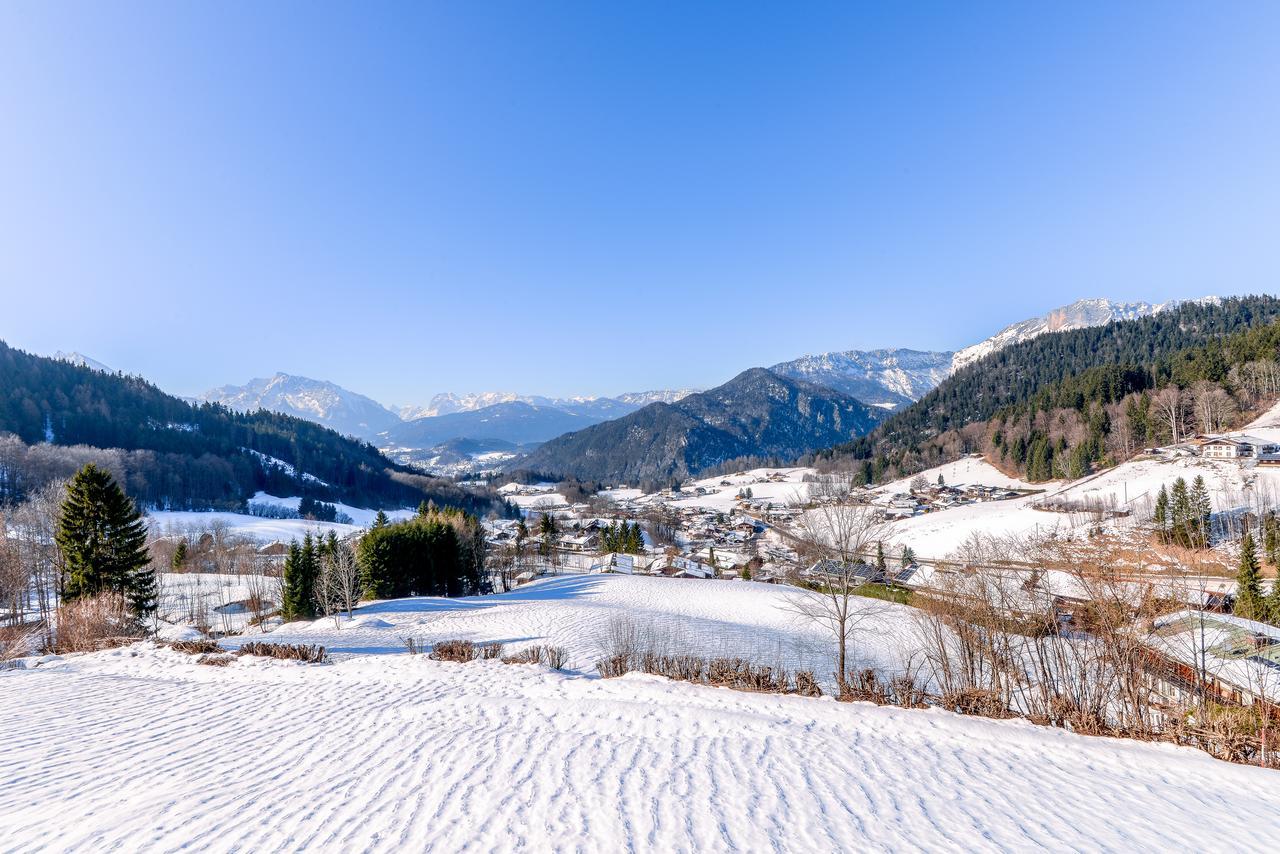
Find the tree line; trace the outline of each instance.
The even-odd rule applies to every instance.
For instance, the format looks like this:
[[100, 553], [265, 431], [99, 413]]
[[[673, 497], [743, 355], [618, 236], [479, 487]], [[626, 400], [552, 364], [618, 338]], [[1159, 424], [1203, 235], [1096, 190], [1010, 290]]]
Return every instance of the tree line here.
[[963, 369], [913, 405], [897, 413], [869, 435], [812, 458], [820, 468], [852, 468], [864, 483], [910, 474], [972, 452], [981, 452], [995, 463], [1032, 481], [1079, 477], [1127, 458], [1145, 445], [1185, 439], [1191, 432], [1216, 432], [1230, 426], [1241, 412], [1280, 393], [1280, 325], [1280, 300], [1267, 296], [1224, 299], [1220, 304], [1188, 304], [1147, 318], [1045, 335], [1010, 346]]

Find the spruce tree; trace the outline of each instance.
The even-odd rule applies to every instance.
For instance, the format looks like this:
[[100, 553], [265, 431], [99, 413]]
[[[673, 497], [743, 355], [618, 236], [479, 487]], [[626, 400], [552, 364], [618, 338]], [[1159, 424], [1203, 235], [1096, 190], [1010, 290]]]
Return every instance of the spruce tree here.
[[182, 571], [185, 565], [188, 553], [188, 547], [185, 539], [179, 541], [177, 546], [171, 559], [171, 568], [176, 571]]
[[1203, 476], [1198, 474], [1193, 482], [1189, 497], [1190, 523], [1195, 545], [1200, 548], [1207, 548], [1209, 544], [1209, 535], [1212, 511], [1212, 503]]
[[1264, 521], [1264, 552], [1267, 562], [1274, 567], [1280, 566], [1280, 526], [1274, 511], [1268, 511]]
[[1170, 496], [1170, 507], [1171, 535], [1175, 541], [1184, 546], [1190, 546], [1190, 522], [1192, 514], [1187, 484], [1184, 478], [1180, 477], [1175, 480]]
[[155, 580], [146, 543], [147, 533], [141, 514], [108, 472], [91, 463], [85, 465], [70, 481], [58, 522], [56, 541], [65, 562], [64, 601], [103, 593], [115, 593], [126, 597], [135, 616], [142, 618], [155, 611]]
[[877, 541], [877, 545], [876, 564], [877, 574], [883, 576], [887, 568], [883, 545], [883, 541]]
[[1239, 566], [1237, 578], [1237, 589], [1233, 611], [1236, 615], [1249, 619], [1265, 618], [1265, 607], [1260, 590], [1259, 575], [1259, 566], [1256, 556], [1252, 534], [1246, 530], [1241, 542]]
[[1169, 496], [1166, 487], [1162, 484], [1156, 498], [1155, 503], [1152, 520], [1158, 534], [1163, 539], [1167, 538], [1167, 534], [1169, 507]]
[[283, 590], [281, 608], [283, 619], [290, 620], [313, 619], [315, 615], [315, 583], [318, 572], [318, 561], [314, 543], [309, 532], [305, 537], [301, 546], [295, 541], [291, 542], [283, 570]]
[[389, 524], [389, 519], [385, 511], [379, 510], [376, 516], [372, 527], [375, 529], [379, 529], [384, 527]]
[[1266, 614], [1265, 621], [1275, 625], [1280, 626], [1280, 576], [1273, 580], [1270, 592], [1266, 598], [1264, 605]]

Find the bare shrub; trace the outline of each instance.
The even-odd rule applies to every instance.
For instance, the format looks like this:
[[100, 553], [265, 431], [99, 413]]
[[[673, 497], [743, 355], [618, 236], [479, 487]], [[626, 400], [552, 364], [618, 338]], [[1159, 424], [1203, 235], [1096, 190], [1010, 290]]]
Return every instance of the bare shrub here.
[[567, 651], [564, 647], [554, 646], [545, 646], [543, 648], [545, 655], [545, 664], [555, 670], [562, 670], [567, 660]]
[[596, 664], [596, 669], [602, 678], [615, 678], [620, 677], [631, 671], [632, 656], [625, 653], [617, 653], [600, 660]]
[[56, 647], [53, 651], [58, 653], [91, 651], [129, 644], [142, 637], [142, 632], [128, 611], [124, 597], [117, 594], [101, 594], [95, 597], [83, 598], [62, 604], [57, 610], [55, 639]]
[[822, 695], [821, 689], [813, 671], [809, 670], [802, 670], [796, 672], [794, 676], [794, 689], [796, 693], [802, 696], [813, 697], [818, 697]]
[[10, 661], [28, 655], [38, 647], [44, 628], [38, 624], [22, 624], [0, 628], [0, 662]]
[[501, 660], [504, 664], [538, 664], [542, 662], [543, 655], [542, 652], [543, 648], [539, 646], [532, 646], [519, 651], [509, 656], [502, 657]]
[[492, 660], [501, 658], [502, 643], [492, 642], [479, 645], [479, 657], [483, 660]]
[[196, 661], [196, 665], [202, 665], [220, 667], [224, 667], [229, 665], [235, 661], [235, 656], [228, 654], [203, 654]]
[[1000, 693], [995, 691], [972, 688], [967, 688], [942, 695], [939, 699], [940, 705], [947, 710], [962, 714], [996, 718], [1007, 718], [1013, 716]]
[[177, 641], [169, 643], [168, 646], [176, 651], [192, 655], [218, 653], [224, 651], [215, 641], [206, 639], [194, 639], [196, 640]]
[[471, 641], [454, 639], [440, 642], [434, 645], [429, 656], [432, 660], [442, 661], [469, 662], [475, 660], [478, 654], [476, 647]]
[[315, 645], [267, 643], [263, 642], [250, 642], [243, 645], [236, 651], [236, 655], [253, 655], [284, 660], [294, 660], [309, 663], [321, 663], [327, 660], [326, 650], [323, 646]]
[[411, 637], [402, 638], [407, 652], [412, 655], [420, 654], [426, 652], [428, 648], [424, 643]]

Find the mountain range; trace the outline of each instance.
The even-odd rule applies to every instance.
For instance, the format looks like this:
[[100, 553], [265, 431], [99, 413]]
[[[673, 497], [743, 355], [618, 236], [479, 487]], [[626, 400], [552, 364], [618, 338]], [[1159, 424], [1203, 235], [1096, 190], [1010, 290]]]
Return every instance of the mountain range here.
[[[520, 453], [560, 435], [623, 417], [654, 403], [675, 404], [698, 392], [692, 389], [646, 391], [607, 397], [589, 396], [558, 398], [509, 392], [447, 393], [434, 395], [427, 404], [389, 408], [372, 399], [329, 382], [278, 373], [269, 379], [256, 379], [242, 386], [225, 386], [205, 393], [196, 400], [221, 403], [237, 411], [270, 410], [310, 420], [374, 443], [402, 461], [424, 462], [442, 457], [440, 446], [453, 440], [481, 440], [508, 443]], [[986, 340], [954, 352], [905, 349], [853, 350], [813, 354], [777, 364], [768, 369], [778, 376], [821, 386], [883, 411], [898, 411], [920, 399], [952, 374], [990, 354], [1047, 333], [1074, 330], [1153, 315], [1178, 306], [1180, 301], [1156, 303], [1084, 299], [1008, 326]], [[62, 357], [105, 370], [110, 369], [73, 352]]]
[[525, 458], [508, 464], [508, 468], [605, 482], [648, 483], [680, 479], [746, 456], [787, 460], [865, 434], [882, 418], [885, 411], [866, 405], [845, 394], [761, 368], [752, 368], [710, 391], [691, 394], [674, 403], [655, 402], [628, 415], [552, 439]]

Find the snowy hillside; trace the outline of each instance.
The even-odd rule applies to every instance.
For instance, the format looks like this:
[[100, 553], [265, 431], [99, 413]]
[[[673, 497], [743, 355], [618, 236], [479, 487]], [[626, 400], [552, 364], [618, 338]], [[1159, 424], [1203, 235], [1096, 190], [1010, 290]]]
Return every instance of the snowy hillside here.
[[905, 349], [881, 349], [870, 351], [853, 350], [809, 355], [773, 366], [772, 370], [783, 375], [807, 381], [846, 393], [869, 405], [896, 408], [915, 401], [940, 383], [949, 373], [953, 354], [948, 352], [928, 352]]
[[[1143, 302], [1119, 303], [1103, 298], [1081, 299], [1041, 316], [1021, 321], [1007, 327], [988, 339], [960, 350], [954, 354], [951, 371], [956, 371], [992, 353], [1016, 343], [1029, 340], [1045, 333], [1100, 326], [1117, 321], [1138, 319], [1176, 307], [1184, 301], [1174, 300], [1157, 304]], [[1206, 297], [1197, 302], [1217, 302], [1217, 297]]]
[[[406, 850], [783, 851], [888, 850], [1265, 850], [1280, 833], [1272, 772], [1220, 762], [1192, 749], [1078, 735], [1021, 722], [698, 686], [638, 675], [603, 681], [586, 669], [614, 617], [628, 614], [682, 638], [760, 637], [766, 643], [790, 637], [773, 588], [749, 583], [597, 577], [540, 582], [508, 595], [462, 600], [414, 599], [368, 605], [351, 623], [290, 624], [270, 639], [323, 643], [336, 653], [333, 665], [301, 665], [245, 656], [222, 668], [198, 666], [190, 656], [145, 644], [92, 654], [31, 660], [29, 668], [0, 672], [0, 731], [5, 732], [5, 784], [0, 787], [0, 838], [13, 850], [402, 851]], [[496, 662], [443, 663], [405, 654], [402, 637], [500, 640], [512, 647], [549, 641], [570, 647], [569, 671]], [[891, 619], [898, 608], [871, 602]]]
[[292, 415], [330, 427], [341, 433], [371, 440], [400, 421], [398, 416], [370, 398], [348, 390], [331, 382], [278, 373], [271, 377], [254, 379], [242, 386], [225, 386], [205, 392], [199, 400], [220, 403], [234, 410], [250, 412], [261, 409]]

